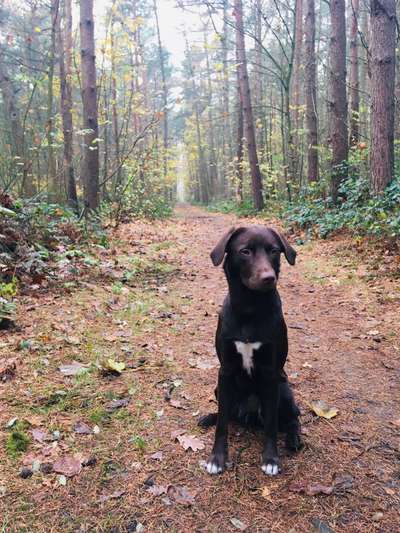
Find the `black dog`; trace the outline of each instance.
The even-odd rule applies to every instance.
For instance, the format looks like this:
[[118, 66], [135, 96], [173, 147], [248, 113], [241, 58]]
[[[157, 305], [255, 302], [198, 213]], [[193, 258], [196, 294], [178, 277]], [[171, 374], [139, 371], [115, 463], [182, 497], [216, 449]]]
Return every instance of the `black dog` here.
[[199, 426], [206, 427], [216, 424], [215, 440], [212, 452], [207, 464], [207, 470], [211, 475], [224, 471], [228, 457], [228, 424], [231, 420], [246, 424], [262, 424], [265, 434], [265, 441], [262, 456], [262, 471], [275, 476], [279, 471], [277, 440], [278, 429], [286, 433], [286, 445], [291, 450], [299, 450], [302, 446], [300, 435], [299, 413], [284, 370], [288, 349], [287, 330], [282, 311], [280, 298], [276, 287], [280, 269], [280, 255], [282, 251], [290, 265], [295, 265], [296, 252], [283, 236], [273, 229], [259, 226], [231, 229], [218, 243], [210, 255], [214, 266], [221, 265], [225, 255], [224, 269], [230, 290], [220, 313], [216, 335], [216, 348], [220, 364], [216, 394], [218, 401], [218, 414], [212, 413], [201, 418]]

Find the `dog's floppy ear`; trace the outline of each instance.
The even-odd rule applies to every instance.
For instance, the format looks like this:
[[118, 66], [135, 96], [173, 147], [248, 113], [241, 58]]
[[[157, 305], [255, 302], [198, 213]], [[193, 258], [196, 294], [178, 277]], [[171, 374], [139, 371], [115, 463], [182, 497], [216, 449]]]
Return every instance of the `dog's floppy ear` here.
[[288, 263], [293, 266], [295, 263], [297, 253], [284, 236], [274, 228], [269, 228], [277, 238], [279, 241], [281, 245], [282, 250]]
[[210, 255], [212, 261], [214, 266], [219, 266], [222, 262], [229, 242], [233, 235], [239, 231], [245, 228], [238, 228], [232, 227], [220, 240], [216, 245], [212, 251]]

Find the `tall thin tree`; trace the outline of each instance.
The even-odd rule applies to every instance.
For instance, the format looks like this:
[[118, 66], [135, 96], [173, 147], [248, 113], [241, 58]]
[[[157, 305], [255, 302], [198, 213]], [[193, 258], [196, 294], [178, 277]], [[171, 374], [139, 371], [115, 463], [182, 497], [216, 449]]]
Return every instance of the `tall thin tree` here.
[[353, 145], [357, 144], [359, 137], [359, 114], [360, 102], [359, 79], [358, 39], [359, 41], [358, 30], [359, 6], [359, 0], [350, 0], [351, 4], [351, 15], [350, 38], [349, 49], [350, 47], [350, 71], [349, 75], [350, 93], [350, 144]]
[[318, 149], [318, 129], [317, 106], [316, 75], [315, 32], [315, 0], [306, 0], [305, 35], [305, 70], [306, 112], [307, 134], [307, 160], [308, 166], [307, 171], [308, 181], [311, 182], [318, 180], [319, 174]]
[[80, 28], [81, 50], [82, 95], [83, 109], [83, 127], [85, 131], [84, 138], [84, 151], [81, 171], [85, 185], [85, 204], [90, 209], [96, 209], [99, 204], [99, 161], [98, 138], [98, 118], [97, 97], [96, 74], [94, 30], [93, 0], [80, 0]]
[[235, 0], [234, 5], [234, 13], [236, 24], [236, 46], [238, 54], [239, 66], [239, 81], [243, 104], [243, 112], [245, 123], [245, 131], [252, 182], [252, 189], [253, 201], [255, 209], [261, 210], [264, 205], [262, 190], [262, 180], [257, 153], [253, 115], [250, 90], [247, 66], [244, 33], [242, 0]]
[[[71, 0], [63, 0], [63, 28], [60, 23], [58, 26], [58, 46], [60, 79], [61, 97], [60, 101], [61, 109], [63, 135], [64, 181], [67, 194], [67, 199], [68, 203], [73, 209], [77, 208], [78, 202], [73, 161], [73, 123], [72, 110], [73, 106], [72, 97], [71, 77], [72, 71], [72, 4]], [[61, 21], [61, 16], [58, 20]]]
[[330, 56], [329, 75], [330, 93], [329, 100], [330, 122], [330, 140], [332, 148], [331, 173], [331, 193], [334, 204], [338, 201], [338, 192], [340, 184], [347, 176], [348, 152], [347, 99], [346, 84], [346, 30], [345, 7], [345, 0], [331, 0], [330, 5], [331, 34], [330, 43]]

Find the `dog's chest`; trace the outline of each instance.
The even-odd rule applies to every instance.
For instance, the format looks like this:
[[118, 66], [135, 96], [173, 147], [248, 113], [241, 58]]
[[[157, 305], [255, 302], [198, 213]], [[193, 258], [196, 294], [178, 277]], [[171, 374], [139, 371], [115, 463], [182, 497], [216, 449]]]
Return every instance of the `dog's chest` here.
[[248, 343], [240, 341], [234, 341], [237, 352], [241, 355], [242, 359], [242, 365], [244, 370], [251, 376], [254, 365], [254, 352], [258, 350], [262, 346], [262, 342], [248, 342]]

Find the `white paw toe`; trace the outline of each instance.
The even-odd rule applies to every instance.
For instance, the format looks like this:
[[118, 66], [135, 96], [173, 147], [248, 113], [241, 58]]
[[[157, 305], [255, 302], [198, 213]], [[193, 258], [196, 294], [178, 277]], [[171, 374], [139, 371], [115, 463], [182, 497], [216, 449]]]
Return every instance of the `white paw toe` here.
[[206, 469], [209, 474], [213, 475], [218, 474], [222, 472], [222, 468], [215, 463], [213, 462], [207, 462], [206, 465]]
[[273, 476], [277, 475], [279, 472], [279, 468], [277, 464], [267, 463], [268, 464], [263, 464], [262, 467], [261, 466], [263, 472], [268, 475]]

